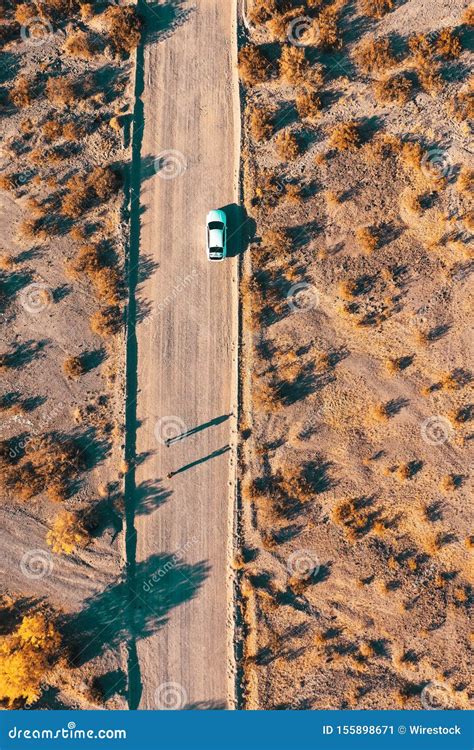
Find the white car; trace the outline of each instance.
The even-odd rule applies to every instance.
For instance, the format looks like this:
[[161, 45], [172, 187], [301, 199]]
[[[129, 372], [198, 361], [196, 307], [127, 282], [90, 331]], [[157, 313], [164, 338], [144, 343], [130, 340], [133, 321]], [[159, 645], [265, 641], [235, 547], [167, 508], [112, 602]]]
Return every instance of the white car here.
[[227, 231], [226, 218], [224, 211], [220, 210], [211, 210], [207, 215], [206, 239], [207, 255], [209, 261], [222, 261], [226, 256], [226, 235]]

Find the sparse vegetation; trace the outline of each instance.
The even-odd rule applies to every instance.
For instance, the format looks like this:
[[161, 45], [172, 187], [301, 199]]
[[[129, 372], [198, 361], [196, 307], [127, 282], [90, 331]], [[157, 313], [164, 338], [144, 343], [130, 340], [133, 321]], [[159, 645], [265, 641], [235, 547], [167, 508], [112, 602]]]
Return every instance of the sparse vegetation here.
[[355, 122], [344, 122], [336, 125], [332, 130], [329, 141], [329, 145], [338, 151], [354, 151], [360, 146], [360, 137], [357, 125]]
[[269, 76], [269, 61], [256, 45], [249, 44], [241, 48], [239, 52], [239, 71], [242, 82], [246, 85], [256, 85], [267, 80]]
[[375, 86], [375, 94], [377, 99], [382, 102], [395, 103], [399, 105], [403, 105], [410, 99], [412, 92], [412, 82], [405, 74], [399, 74], [394, 76], [389, 77], [377, 82]]
[[61, 511], [56, 517], [50, 530], [47, 534], [46, 539], [47, 543], [54, 553], [59, 554], [71, 555], [77, 548], [85, 546], [90, 540], [89, 534], [86, 531], [78, 515], [67, 511]]

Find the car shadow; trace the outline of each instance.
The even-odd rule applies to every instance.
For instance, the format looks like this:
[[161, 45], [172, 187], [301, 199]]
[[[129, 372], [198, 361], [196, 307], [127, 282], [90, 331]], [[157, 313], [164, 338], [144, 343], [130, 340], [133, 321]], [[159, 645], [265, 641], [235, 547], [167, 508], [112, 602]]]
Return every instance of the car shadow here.
[[244, 254], [256, 231], [256, 223], [253, 218], [249, 217], [244, 207], [234, 203], [221, 207], [225, 214], [227, 221], [227, 257], [234, 257]]

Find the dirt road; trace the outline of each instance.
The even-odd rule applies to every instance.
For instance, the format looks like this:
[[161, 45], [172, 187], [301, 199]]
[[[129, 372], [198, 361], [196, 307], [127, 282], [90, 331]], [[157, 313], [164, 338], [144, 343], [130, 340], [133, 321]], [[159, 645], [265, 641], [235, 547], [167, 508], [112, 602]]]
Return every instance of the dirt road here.
[[[137, 638], [139, 709], [229, 706], [229, 624], [228, 548], [231, 536], [234, 452], [237, 333], [237, 254], [240, 249], [236, 208], [237, 180], [238, 105], [235, 77], [235, 23], [233, 1], [201, 0], [197, 3], [165, 3], [157, 9], [156, 30], [144, 48], [143, 112], [144, 126], [141, 143], [140, 240], [140, 268], [138, 292], [137, 324], [137, 418], [136, 453], [139, 463], [135, 478], [137, 500], [134, 517], [137, 569], [146, 570], [136, 582], [137, 606], [147, 614], [139, 621], [152, 620], [151, 635]], [[230, 222], [230, 252], [235, 256], [211, 266], [205, 255], [205, 219], [208, 209], [227, 207]]]

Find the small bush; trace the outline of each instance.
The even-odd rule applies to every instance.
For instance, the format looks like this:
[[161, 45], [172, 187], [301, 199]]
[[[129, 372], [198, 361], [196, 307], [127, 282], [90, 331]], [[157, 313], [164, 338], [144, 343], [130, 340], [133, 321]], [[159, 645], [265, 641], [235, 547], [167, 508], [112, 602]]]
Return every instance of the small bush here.
[[387, 69], [397, 64], [397, 60], [393, 56], [389, 39], [385, 38], [375, 39], [371, 36], [364, 40], [356, 47], [353, 57], [358, 67], [362, 72], [367, 74]]
[[306, 89], [297, 94], [296, 99], [296, 107], [298, 114], [302, 119], [315, 120], [320, 116], [321, 110], [321, 100], [314, 90]]
[[333, 130], [330, 136], [329, 143], [330, 146], [338, 151], [343, 151], [347, 150], [356, 151], [360, 144], [360, 135], [356, 122], [343, 122], [334, 126]]
[[253, 139], [259, 142], [267, 140], [273, 136], [272, 111], [263, 106], [257, 106], [252, 111], [249, 118], [250, 130]]
[[460, 172], [456, 183], [456, 187], [459, 192], [464, 193], [474, 193], [474, 169], [471, 169], [465, 166], [463, 166]]
[[78, 515], [67, 511], [63, 511], [56, 516], [52, 527], [48, 532], [46, 538], [47, 543], [54, 553], [70, 555], [79, 547], [85, 547], [90, 540], [89, 534], [86, 531]]
[[434, 45], [436, 54], [445, 59], [450, 60], [456, 59], [461, 55], [462, 49], [461, 42], [452, 28], [444, 28], [438, 35]]
[[378, 241], [377, 233], [375, 227], [361, 227], [356, 230], [356, 238], [360, 248], [366, 253], [369, 254], [377, 247]]
[[69, 35], [66, 40], [63, 46], [63, 51], [67, 54], [74, 57], [85, 60], [91, 59], [95, 55], [96, 51], [91, 35], [83, 31], [79, 30]]
[[281, 159], [286, 160], [293, 160], [297, 158], [300, 153], [300, 146], [294, 134], [288, 130], [279, 131], [276, 141], [276, 150]]
[[338, 15], [330, 6], [321, 12], [316, 20], [317, 28], [317, 34], [316, 45], [325, 50], [334, 50], [342, 48], [342, 42], [338, 22]]
[[462, 122], [474, 119], [474, 92], [462, 92], [456, 95], [450, 102], [449, 109], [453, 117], [458, 121], [462, 121]]
[[306, 58], [304, 49], [289, 44], [283, 47], [279, 62], [280, 74], [283, 80], [288, 83], [294, 85], [300, 85], [306, 82], [308, 79], [309, 64]]
[[402, 105], [408, 102], [412, 93], [412, 82], [405, 74], [399, 74], [394, 76], [383, 79], [375, 84], [375, 94], [377, 99], [384, 103], [394, 103]]
[[302, 203], [303, 199], [301, 187], [297, 184], [287, 184], [284, 197], [287, 202], [294, 205], [298, 205]]
[[474, 5], [470, 5], [465, 11], [462, 18], [463, 24], [467, 25], [468, 26], [474, 26]]
[[21, 75], [15, 80], [14, 84], [10, 90], [9, 95], [12, 102], [19, 110], [32, 104], [32, 83], [25, 75]]
[[438, 94], [443, 88], [443, 80], [438, 68], [434, 63], [429, 66], [422, 66], [417, 69], [417, 74], [420, 85], [425, 92], [434, 95]]
[[285, 254], [291, 250], [293, 246], [293, 244], [289, 235], [284, 229], [271, 229], [266, 231], [265, 231], [262, 237], [262, 245], [275, 253]]
[[277, 0], [254, 0], [250, 3], [250, 7], [248, 13], [248, 18], [252, 24], [262, 24], [270, 20], [277, 11]]
[[38, 15], [36, 8], [32, 4], [28, 3], [21, 3], [16, 6], [15, 12], [15, 19], [21, 26], [25, 26], [34, 18]]
[[269, 61], [256, 45], [249, 44], [240, 49], [239, 56], [239, 72], [242, 82], [246, 85], [253, 86], [268, 80], [269, 74]]
[[117, 306], [112, 306], [98, 310], [92, 315], [90, 321], [90, 325], [92, 332], [105, 338], [116, 334], [120, 330], [122, 323], [122, 314], [120, 308]]
[[143, 23], [134, 6], [130, 4], [125, 6], [111, 6], [105, 11], [104, 16], [106, 21], [112, 47], [117, 54], [123, 57], [130, 55], [133, 51], [139, 45], [141, 38]]
[[63, 364], [63, 369], [65, 373], [68, 378], [77, 378], [84, 374], [85, 370], [83, 362], [81, 356], [70, 356], [66, 358]]
[[72, 105], [76, 100], [75, 88], [71, 80], [64, 76], [59, 76], [59, 77], [47, 79], [46, 88], [46, 95], [49, 101], [56, 107], [64, 107]]
[[360, 0], [360, 9], [362, 14], [373, 18], [380, 19], [394, 8], [394, 0]]

